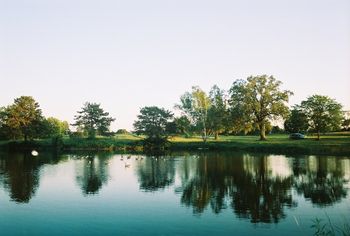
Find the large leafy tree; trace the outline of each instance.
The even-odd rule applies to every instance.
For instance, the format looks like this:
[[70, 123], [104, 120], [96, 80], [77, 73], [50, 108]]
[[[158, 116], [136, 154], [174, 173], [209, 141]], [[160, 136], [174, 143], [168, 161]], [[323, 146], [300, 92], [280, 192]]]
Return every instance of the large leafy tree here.
[[58, 119], [53, 117], [50, 117], [44, 120], [42, 125], [43, 127], [43, 137], [58, 137], [63, 135], [68, 134], [69, 130], [69, 125], [67, 121], [62, 121]]
[[246, 82], [243, 80], [236, 80], [233, 84], [229, 91], [229, 96], [228, 105], [229, 103], [226, 125], [226, 131], [232, 132], [236, 134], [240, 132], [244, 132], [246, 134], [253, 130], [252, 115], [251, 113], [246, 112], [246, 106], [244, 97], [245, 93], [245, 86]]
[[209, 96], [211, 104], [211, 105], [208, 111], [208, 125], [210, 129], [214, 134], [216, 141], [218, 138], [218, 136], [220, 132], [224, 131], [225, 127], [225, 123], [227, 120], [227, 108], [226, 103], [225, 94], [224, 90], [222, 90], [216, 85], [214, 85], [210, 91]]
[[166, 139], [169, 134], [168, 129], [170, 123], [174, 115], [169, 111], [163, 108], [160, 108], [156, 106], [150, 106], [148, 107], [144, 107], [140, 109], [140, 114], [136, 117], [139, 119], [135, 121], [133, 125], [136, 133], [146, 135], [148, 139], [160, 140], [161, 139]]
[[23, 138], [26, 140], [38, 137], [40, 136], [40, 125], [44, 118], [43, 118], [41, 109], [39, 108], [39, 104], [35, 101], [33, 97], [29, 96], [22, 96], [15, 99], [13, 104], [7, 107], [2, 109], [1, 114], [1, 123], [2, 129], [6, 134], [7, 138], [17, 139], [19, 138]]
[[176, 108], [180, 109], [188, 118], [192, 123], [201, 129], [203, 141], [206, 142], [208, 135], [208, 129], [207, 125], [208, 119], [208, 111], [211, 105], [210, 99], [206, 93], [201, 89], [197, 86], [193, 86], [191, 93], [187, 92], [181, 96], [180, 100], [181, 104], [177, 105], [176, 104]]
[[234, 83], [230, 90], [231, 96], [231, 104], [236, 104], [241, 112], [244, 119], [249, 121], [256, 125], [260, 131], [260, 140], [266, 140], [266, 126], [269, 121], [281, 117], [285, 118], [288, 114], [288, 108], [286, 105], [290, 97], [293, 93], [287, 90], [281, 90], [280, 86], [283, 83], [277, 80], [272, 76], [262, 75], [260, 76], [249, 76], [246, 81], [239, 80], [234, 82]]
[[83, 130], [87, 132], [90, 138], [95, 138], [96, 134], [103, 135], [109, 131], [109, 129], [111, 122], [115, 121], [115, 119], [109, 116], [109, 113], [104, 111], [100, 106], [100, 104], [86, 102], [88, 103], [85, 103], [81, 110], [82, 111], [78, 111], [78, 115], [75, 116], [75, 123], [72, 125], [83, 129]]
[[284, 123], [284, 127], [287, 132], [292, 133], [305, 133], [308, 129], [309, 126], [307, 117], [297, 106], [293, 108]]
[[307, 117], [310, 126], [312, 130], [314, 130], [317, 134], [317, 139], [320, 140], [320, 133], [323, 132], [338, 130], [339, 129], [343, 119], [342, 105], [335, 100], [327, 96], [318, 95], [314, 95], [309, 97], [305, 100], [301, 102], [300, 108]]

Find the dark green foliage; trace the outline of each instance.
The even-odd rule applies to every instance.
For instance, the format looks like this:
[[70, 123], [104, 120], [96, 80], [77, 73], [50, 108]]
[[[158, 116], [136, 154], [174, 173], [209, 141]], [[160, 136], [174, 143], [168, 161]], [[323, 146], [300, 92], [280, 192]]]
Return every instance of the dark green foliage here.
[[340, 130], [341, 123], [343, 119], [342, 105], [327, 96], [315, 95], [307, 98], [307, 100], [301, 102], [301, 105], [297, 107], [306, 115], [311, 129], [318, 134], [318, 139], [320, 139], [320, 133], [323, 132], [335, 131]]
[[214, 133], [215, 139], [219, 139], [218, 138], [219, 133], [224, 131], [225, 129], [225, 123], [227, 120], [227, 109], [225, 97], [225, 92], [222, 90], [216, 85], [214, 85], [211, 90], [209, 94], [210, 102], [211, 100], [211, 105], [208, 111], [208, 128], [212, 131], [210, 132]]
[[87, 132], [90, 138], [94, 138], [97, 134], [100, 135], [105, 135], [109, 130], [109, 129], [111, 122], [115, 121], [115, 119], [111, 117], [109, 117], [109, 113], [104, 111], [100, 106], [100, 104], [86, 102], [83, 107], [81, 111], [78, 111], [78, 115], [75, 116], [75, 121], [76, 121], [73, 125], [73, 126], [77, 126], [82, 128], [83, 130]]
[[168, 142], [167, 139], [170, 134], [171, 134], [171, 130], [169, 130], [171, 121], [173, 119], [173, 115], [170, 111], [154, 106], [149, 107], [145, 107], [141, 108], [140, 113], [138, 116], [138, 120], [134, 122], [134, 128], [136, 134], [142, 134], [147, 136], [144, 142], [144, 149], [153, 151], [156, 150], [162, 150], [166, 148]]
[[166, 129], [169, 123], [173, 117], [173, 115], [170, 111], [166, 110], [163, 108], [159, 108], [155, 106], [150, 106], [152, 107], [145, 107], [141, 108], [140, 113], [137, 117], [138, 117], [138, 120], [134, 122], [134, 125], [135, 133], [140, 135], [141, 134], [145, 135], [149, 138], [166, 138], [169, 134]]
[[344, 131], [350, 131], [350, 119], [345, 119], [342, 124], [342, 127]]
[[41, 129], [43, 139], [44, 138], [61, 137], [61, 136], [69, 134], [69, 125], [67, 121], [61, 121], [58, 119], [53, 117], [49, 117], [49, 118], [43, 120], [42, 125], [41, 123], [42, 129]]
[[285, 133], [285, 130], [281, 128], [278, 126], [272, 126], [271, 134], [281, 134]]
[[6, 125], [6, 116], [7, 118], [6, 108], [4, 107], [0, 107], [0, 140], [4, 140], [8, 139], [8, 130], [7, 132], [8, 127]]
[[185, 116], [181, 116], [177, 118], [174, 118], [174, 121], [176, 125], [177, 129], [177, 133], [180, 134], [184, 135], [189, 136], [189, 134], [193, 128], [189, 119]]
[[294, 107], [291, 111], [291, 112], [287, 119], [285, 120], [284, 125], [286, 131], [290, 133], [306, 133], [309, 127], [308, 120], [306, 114], [302, 112], [302, 110], [297, 107]]
[[17, 139], [24, 138], [25, 140], [40, 137], [41, 131], [41, 124], [44, 118], [43, 118], [41, 110], [38, 103], [30, 96], [22, 96], [15, 99], [13, 104], [5, 108], [2, 108], [0, 112], [0, 130], [1, 128], [0, 135], [5, 139]]
[[177, 125], [175, 121], [170, 121], [172, 122], [168, 122], [165, 129], [166, 129], [166, 133], [170, 134], [168, 135], [170, 136], [174, 136], [179, 133], [178, 130], [178, 129]]
[[230, 133], [237, 134], [242, 132], [245, 134], [253, 130], [253, 121], [252, 123], [253, 118], [252, 113], [247, 112], [248, 108], [247, 104], [245, 102], [245, 98], [246, 94], [245, 90], [246, 82], [243, 80], [235, 80], [229, 91], [229, 104], [227, 121], [226, 126], [226, 130]]

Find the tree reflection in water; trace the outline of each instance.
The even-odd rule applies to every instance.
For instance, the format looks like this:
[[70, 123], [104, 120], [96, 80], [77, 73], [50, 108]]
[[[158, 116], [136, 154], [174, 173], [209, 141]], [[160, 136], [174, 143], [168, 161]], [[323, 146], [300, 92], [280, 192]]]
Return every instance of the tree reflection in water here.
[[[285, 217], [284, 208], [296, 206], [296, 202], [292, 200], [291, 188], [293, 179], [289, 170], [288, 171], [286, 160], [278, 156], [254, 156], [244, 155], [242, 158], [244, 166], [243, 169], [244, 173], [234, 174], [234, 185], [236, 186], [236, 190], [231, 193], [232, 199], [232, 207], [237, 215], [240, 217], [249, 218], [253, 223], [261, 222], [268, 223], [272, 222], [276, 223], [281, 219]], [[250, 169], [245, 168], [247, 162], [252, 168]]]
[[285, 216], [283, 209], [286, 206], [291, 207], [297, 204], [292, 201], [290, 189], [292, 185], [292, 180], [291, 176], [284, 177], [271, 175], [271, 171], [269, 158], [265, 156], [260, 157], [254, 156], [244, 155], [232, 157], [219, 155], [209, 156], [203, 153], [198, 160], [195, 169], [196, 174], [192, 178], [183, 180], [183, 191], [181, 201], [185, 205], [193, 207], [194, 213], [200, 213], [204, 211], [209, 204], [214, 213], [219, 213], [229, 205], [239, 217], [251, 219], [254, 222], [276, 222]]
[[59, 157], [53, 153], [46, 153], [37, 157], [31, 156], [29, 152], [24, 152], [22, 153], [10, 153], [1, 156], [0, 161], [0, 182], [3, 185], [4, 189], [8, 191], [12, 200], [19, 203], [28, 203], [33, 196], [35, 195], [36, 191], [39, 186], [40, 168], [43, 164], [54, 164], [59, 161]]
[[145, 191], [156, 191], [164, 188], [172, 184], [173, 184], [175, 175], [175, 169], [174, 162], [168, 158], [160, 157], [148, 157], [138, 164], [136, 170], [141, 189]]
[[[255, 223], [262, 222], [267, 223], [278, 222], [286, 216], [286, 209], [298, 206], [295, 200], [298, 194], [309, 200], [317, 207], [325, 207], [341, 201], [347, 197], [350, 177], [350, 159], [338, 157], [321, 157], [309, 156], [289, 157], [273, 155], [253, 155], [234, 153], [198, 153], [184, 155], [180, 154], [178, 158], [168, 157], [146, 158], [141, 161], [136, 161], [135, 171], [137, 175], [140, 189], [144, 191], [158, 191], [173, 185], [176, 193], [180, 195], [180, 200], [182, 204], [193, 209], [194, 214], [200, 214], [209, 208], [217, 215], [225, 209], [231, 209], [238, 217], [250, 220]], [[48, 153], [33, 157], [28, 154], [18, 153], [9, 153], [0, 157], [0, 184], [4, 190], [8, 192], [12, 200], [21, 203], [28, 203], [35, 194], [39, 186], [40, 171], [43, 164], [54, 164], [69, 157], [76, 158], [73, 162], [75, 166], [75, 180], [85, 196], [92, 194], [97, 194], [109, 178], [108, 163], [112, 154], [101, 153], [82, 156], [72, 155], [57, 155]]]
[[300, 166], [299, 169], [305, 169], [301, 172], [304, 174], [294, 174], [294, 185], [296, 189], [299, 194], [303, 194], [306, 199], [310, 199], [312, 203], [318, 206], [327, 206], [339, 201], [347, 196], [347, 189], [343, 186], [349, 181], [349, 177], [346, 178], [346, 174], [343, 167], [349, 164], [349, 160], [342, 160], [341, 158], [333, 157], [319, 157], [311, 156], [307, 158], [305, 164]]
[[98, 155], [93, 154], [81, 155], [77, 157], [81, 160], [77, 160], [75, 169], [76, 173], [76, 180], [82, 191], [84, 195], [97, 194], [103, 185], [107, 183], [109, 177], [108, 168], [108, 161], [111, 154], [102, 153], [96, 154]]
[[[304, 194], [305, 198], [311, 198], [312, 202], [319, 205], [333, 204], [346, 196], [347, 190], [344, 186], [349, 180], [349, 169], [350, 163], [348, 159], [329, 158], [327, 159], [317, 158], [317, 166], [311, 157], [288, 158], [284, 156], [236, 154], [232, 156], [222, 153], [218, 154], [202, 153], [198, 157], [194, 156], [183, 159], [182, 166], [178, 166], [178, 173], [181, 180], [181, 187], [176, 188], [176, 192], [181, 193], [181, 203], [192, 208], [195, 214], [201, 214], [209, 205], [214, 213], [219, 213], [224, 209], [230, 207], [238, 217], [250, 219], [254, 223], [262, 222], [266, 223], [277, 222], [286, 217], [285, 208], [297, 207], [297, 202], [293, 200], [292, 189], [296, 188], [298, 192]], [[305, 163], [310, 163], [307, 168], [303, 167]], [[348, 168], [346, 173], [344, 166]]]

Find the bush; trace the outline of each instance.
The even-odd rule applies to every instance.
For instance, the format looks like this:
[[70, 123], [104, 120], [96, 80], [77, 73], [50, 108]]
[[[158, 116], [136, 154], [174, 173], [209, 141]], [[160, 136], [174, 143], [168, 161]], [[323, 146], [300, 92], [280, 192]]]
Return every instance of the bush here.
[[78, 131], [74, 132], [70, 132], [69, 135], [70, 138], [81, 138], [86, 137], [86, 134], [83, 132]]
[[118, 129], [116, 133], [117, 134], [129, 134], [129, 132], [125, 129]]

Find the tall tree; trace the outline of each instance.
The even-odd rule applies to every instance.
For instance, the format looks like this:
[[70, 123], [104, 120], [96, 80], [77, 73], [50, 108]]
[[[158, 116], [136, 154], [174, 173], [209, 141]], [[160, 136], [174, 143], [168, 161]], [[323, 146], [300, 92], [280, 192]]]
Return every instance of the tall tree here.
[[280, 117], [286, 117], [288, 113], [288, 108], [286, 105], [290, 97], [293, 93], [287, 90], [281, 90], [280, 87], [282, 83], [274, 78], [273, 76], [262, 75], [260, 76], [249, 76], [246, 81], [239, 80], [234, 82], [234, 83], [230, 90], [231, 96], [231, 103], [235, 103], [239, 105], [242, 115], [245, 117], [258, 127], [260, 131], [260, 140], [266, 140], [266, 125], [269, 120], [276, 119]]
[[42, 112], [40, 108], [38, 103], [30, 96], [22, 96], [15, 99], [13, 104], [9, 106], [2, 111], [3, 122], [2, 120], [3, 126], [7, 131], [9, 137], [14, 139], [19, 138], [24, 138], [26, 141], [29, 138], [35, 138], [40, 136], [40, 125], [43, 119]]
[[320, 140], [320, 133], [322, 132], [333, 131], [339, 129], [343, 118], [342, 105], [335, 100], [330, 98], [327, 96], [318, 95], [314, 95], [309, 97], [304, 101], [301, 102], [300, 108], [307, 117], [310, 126], [317, 134], [317, 139]]
[[210, 99], [204, 91], [197, 86], [194, 86], [191, 93], [187, 92], [180, 97], [181, 104], [174, 106], [181, 110], [193, 123], [201, 128], [203, 141], [206, 142], [208, 135], [207, 123], [208, 121], [208, 111], [211, 105]]
[[211, 104], [211, 105], [208, 111], [208, 125], [214, 134], [215, 138], [215, 140], [217, 140], [220, 132], [224, 131], [225, 127], [225, 123], [227, 116], [227, 110], [226, 103], [225, 94], [224, 90], [222, 90], [216, 85], [214, 85], [210, 91], [209, 96]]
[[142, 134], [146, 135], [149, 139], [166, 139], [169, 134], [167, 128], [169, 124], [173, 117], [173, 115], [170, 111], [163, 109], [165, 108], [160, 108], [156, 106], [151, 106], [149, 107], [144, 107], [140, 109], [140, 114], [137, 116], [138, 120], [134, 122], [133, 126], [137, 134]]
[[291, 112], [286, 120], [285, 119], [284, 126], [285, 130], [290, 133], [305, 133], [308, 129], [309, 126], [308, 121], [306, 114], [303, 113], [301, 109], [299, 109], [296, 105], [291, 111]]
[[243, 80], [236, 80], [233, 84], [229, 91], [229, 95], [230, 97], [228, 101], [229, 106], [228, 109], [228, 115], [226, 123], [226, 131], [232, 132], [236, 134], [243, 131], [246, 134], [253, 130], [252, 114], [248, 112], [244, 112], [248, 109], [247, 108], [244, 97], [245, 95], [245, 86], [246, 82]]
[[109, 113], [104, 111], [100, 106], [100, 104], [86, 102], [83, 107], [81, 111], [78, 111], [78, 116], [77, 114], [74, 118], [76, 122], [72, 125], [74, 126], [81, 127], [88, 133], [89, 138], [93, 138], [97, 135], [95, 134], [103, 135], [107, 132], [108, 132], [111, 122], [115, 121], [115, 119], [111, 117], [109, 117]]

